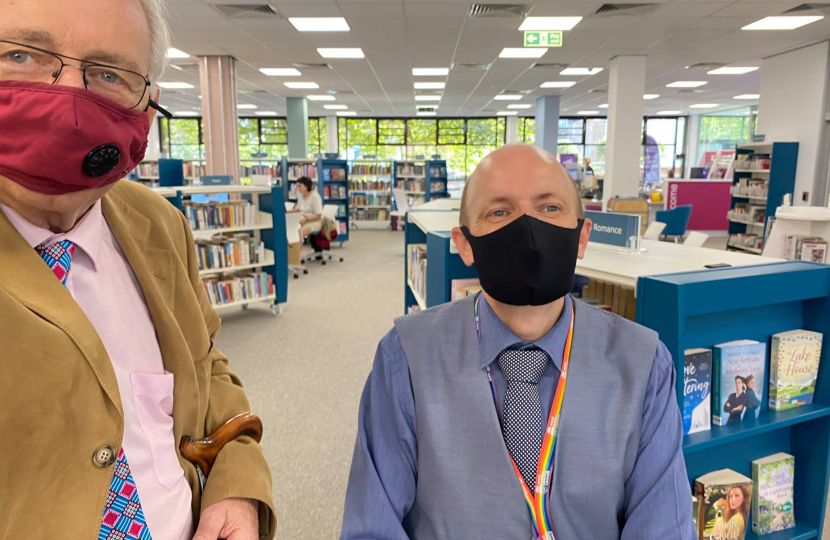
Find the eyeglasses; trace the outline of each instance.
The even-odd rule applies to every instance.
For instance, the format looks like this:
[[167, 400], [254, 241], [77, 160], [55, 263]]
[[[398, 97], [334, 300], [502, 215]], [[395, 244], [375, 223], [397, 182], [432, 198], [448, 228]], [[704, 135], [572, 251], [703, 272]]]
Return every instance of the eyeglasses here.
[[[23, 44], [0, 40], [0, 80], [55, 83], [59, 78], [65, 66], [82, 70], [85, 89], [114, 101], [127, 108], [134, 109], [142, 105], [148, 88], [151, 84], [148, 78], [136, 72], [113, 66], [86, 61], [66, 56]], [[148, 98], [145, 108], [152, 107], [166, 116], [170, 114]], [[65, 63], [64, 59], [82, 62], [82, 67]]]

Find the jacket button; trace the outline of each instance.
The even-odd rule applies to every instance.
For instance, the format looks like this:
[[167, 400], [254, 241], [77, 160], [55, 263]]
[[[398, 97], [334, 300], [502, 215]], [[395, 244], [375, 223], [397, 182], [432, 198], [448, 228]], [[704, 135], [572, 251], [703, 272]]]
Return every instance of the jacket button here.
[[99, 177], [107, 174], [116, 168], [121, 159], [121, 153], [119, 148], [112, 144], [104, 144], [92, 150], [85, 159], [83, 165], [83, 170], [85, 174], [91, 177]]
[[96, 450], [93, 456], [93, 463], [100, 468], [106, 468], [113, 464], [116, 460], [116, 455], [112, 447], [108, 445], [104, 445]]

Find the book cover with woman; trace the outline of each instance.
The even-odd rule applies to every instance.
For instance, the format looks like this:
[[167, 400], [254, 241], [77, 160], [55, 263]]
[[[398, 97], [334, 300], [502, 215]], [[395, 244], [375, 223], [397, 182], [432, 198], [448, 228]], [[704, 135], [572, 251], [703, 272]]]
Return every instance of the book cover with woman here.
[[703, 505], [702, 520], [702, 539], [709, 540], [744, 540], [749, 522], [752, 494], [752, 480], [732, 470], [725, 469], [707, 474], [697, 479], [695, 483], [695, 494], [700, 497]]

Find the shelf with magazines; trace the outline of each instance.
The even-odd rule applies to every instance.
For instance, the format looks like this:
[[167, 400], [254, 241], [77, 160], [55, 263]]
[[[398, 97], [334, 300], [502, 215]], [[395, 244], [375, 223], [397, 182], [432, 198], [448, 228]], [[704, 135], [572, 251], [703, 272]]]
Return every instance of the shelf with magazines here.
[[347, 160], [320, 158], [317, 167], [320, 177], [318, 188], [324, 205], [329, 204], [335, 204], [339, 207], [336, 216], [338, 223], [338, 235], [336, 241], [341, 244], [349, 239], [350, 220], [349, 175], [349, 168]]
[[285, 207], [282, 187], [258, 186], [179, 186], [156, 188], [155, 191], [166, 198], [184, 214], [193, 232], [196, 255], [205, 290], [212, 305], [216, 310], [259, 304], [268, 304], [275, 315], [281, 312], [280, 304], [287, 302], [288, 272], [288, 250], [285, 223]]
[[[700, 380], [694, 369], [689, 372], [689, 355], [697, 351], [707, 353], [714, 371], [707, 410], [711, 408], [711, 424], [683, 437], [683, 449], [690, 484], [704, 474], [723, 469], [730, 469], [748, 478], [752, 478], [752, 462], [779, 453], [794, 456], [794, 472], [792, 476], [794, 527], [762, 536], [748, 529], [746, 539], [799, 540], [817, 538], [824, 525], [824, 514], [830, 470], [830, 367], [830, 347], [819, 342], [812, 358], [818, 358], [815, 383], [799, 382], [794, 388], [786, 378], [790, 368], [783, 369], [779, 362], [792, 362], [790, 355], [781, 352], [781, 338], [794, 333], [805, 338], [816, 334], [830, 335], [830, 266], [802, 261], [793, 261], [737, 268], [727, 268], [645, 277], [638, 282], [637, 322], [657, 331], [673, 358], [677, 375], [676, 394], [682, 412], [687, 401], [686, 384], [689, 376], [695, 384]], [[758, 352], [754, 360], [749, 356], [724, 356], [730, 347], [756, 347]], [[757, 400], [753, 409], [750, 401], [736, 413], [730, 400], [748, 392]], [[751, 359], [760, 370], [757, 374], [747, 370]], [[800, 347], [791, 351], [800, 353]]]

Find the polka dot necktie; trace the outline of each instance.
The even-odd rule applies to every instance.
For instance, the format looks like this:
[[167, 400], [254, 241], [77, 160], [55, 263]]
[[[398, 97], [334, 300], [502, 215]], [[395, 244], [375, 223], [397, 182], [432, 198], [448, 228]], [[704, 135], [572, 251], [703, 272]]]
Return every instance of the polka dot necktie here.
[[538, 385], [550, 357], [540, 349], [535, 347], [527, 349], [508, 349], [501, 352], [498, 361], [507, 381], [507, 385], [503, 407], [503, 435], [508, 450], [531, 492], [535, 490], [538, 459], [543, 439], [544, 429]]

